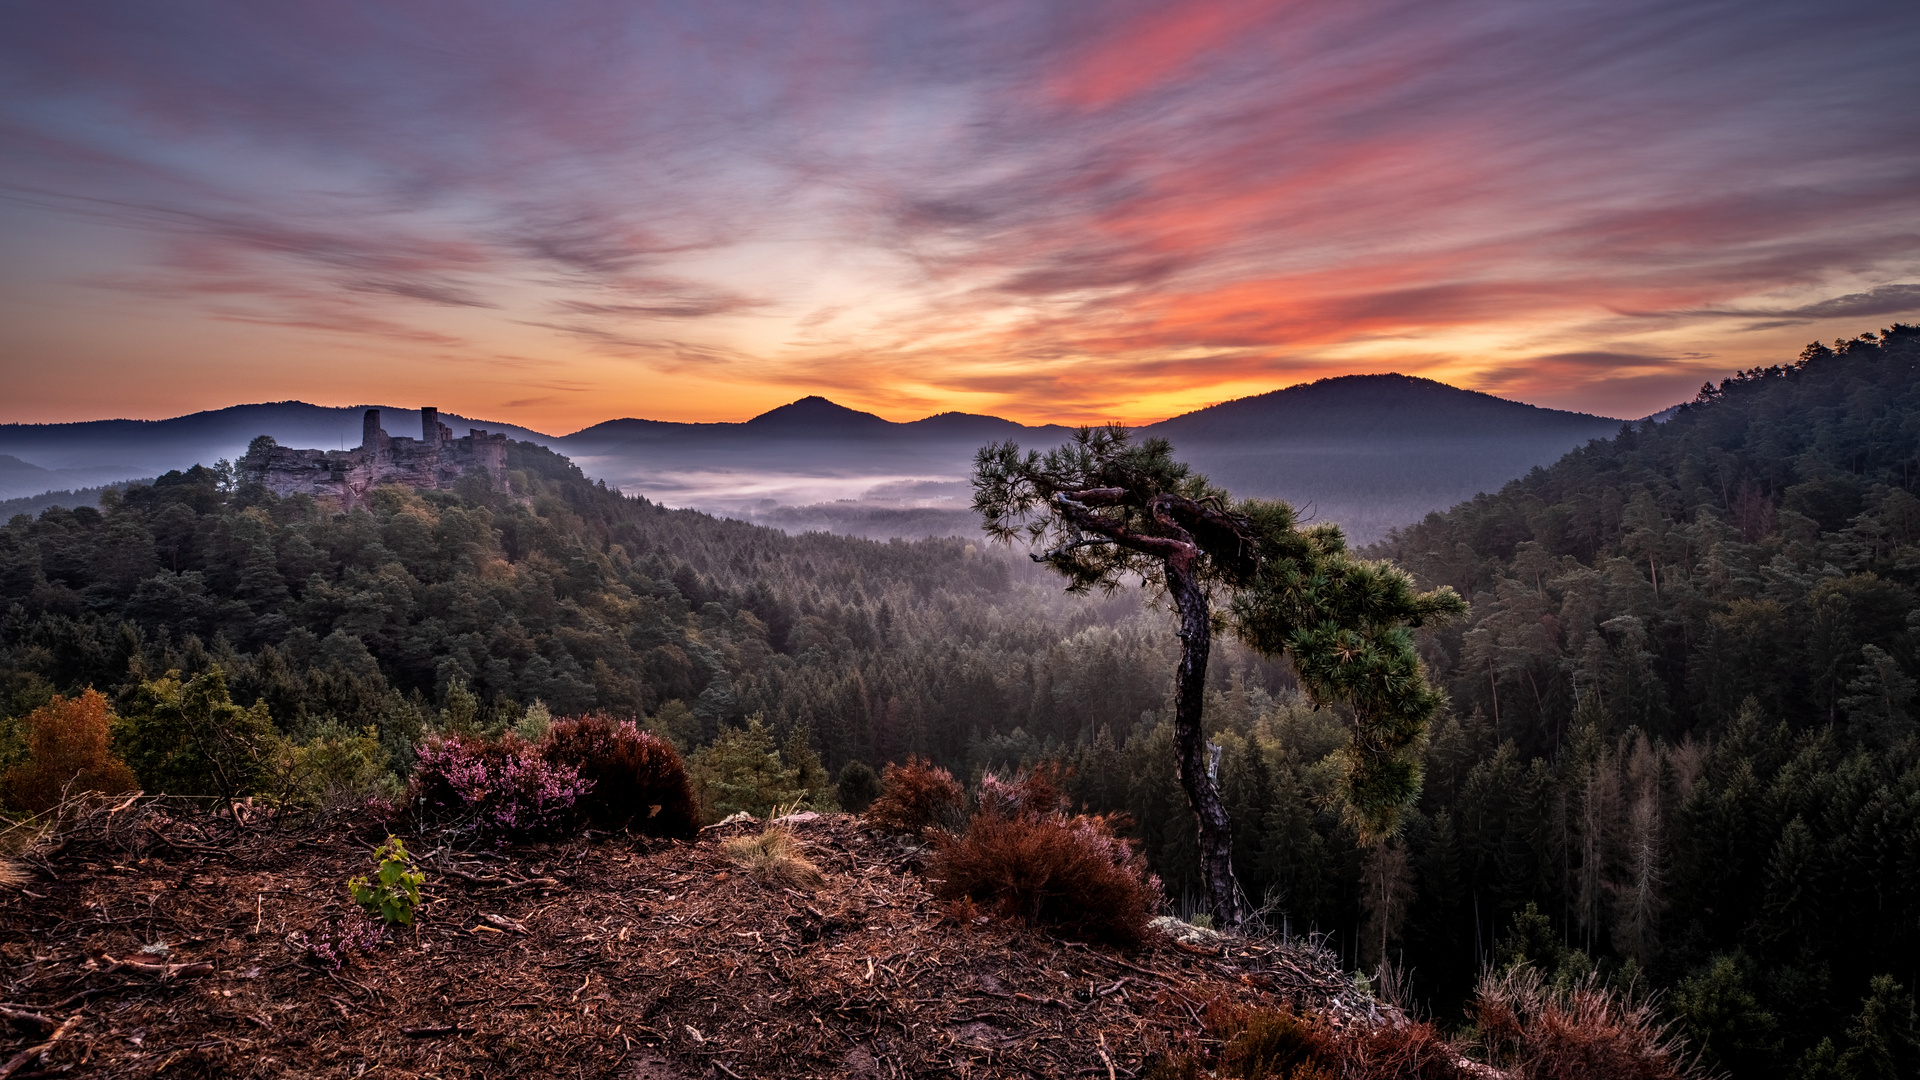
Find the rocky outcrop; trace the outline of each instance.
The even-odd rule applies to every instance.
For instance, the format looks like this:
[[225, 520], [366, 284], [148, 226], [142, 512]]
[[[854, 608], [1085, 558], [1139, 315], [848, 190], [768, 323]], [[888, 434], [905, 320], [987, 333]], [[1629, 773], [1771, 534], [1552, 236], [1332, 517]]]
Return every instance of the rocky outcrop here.
[[401, 484], [420, 489], [448, 489], [471, 472], [483, 473], [496, 489], [505, 489], [508, 436], [474, 429], [458, 439], [439, 419], [435, 407], [422, 408], [420, 439], [388, 435], [380, 426], [380, 409], [366, 410], [362, 445], [351, 450], [333, 451], [280, 447], [269, 438], [258, 438], [236, 465], [242, 483], [258, 483], [283, 496], [298, 494], [339, 499], [344, 506], [352, 506], [380, 484]]

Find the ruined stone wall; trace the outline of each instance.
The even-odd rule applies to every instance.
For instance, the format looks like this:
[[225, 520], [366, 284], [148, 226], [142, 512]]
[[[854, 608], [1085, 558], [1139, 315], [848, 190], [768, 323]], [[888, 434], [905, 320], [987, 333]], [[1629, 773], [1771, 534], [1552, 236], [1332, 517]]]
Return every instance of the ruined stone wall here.
[[353, 505], [380, 484], [400, 484], [419, 489], [447, 489], [474, 468], [487, 474], [498, 491], [506, 488], [507, 435], [472, 429], [458, 440], [437, 418], [436, 409], [422, 409], [421, 439], [389, 436], [380, 426], [379, 410], [367, 409], [361, 446], [349, 451], [329, 451], [272, 446], [250, 451], [237, 464], [241, 482], [259, 483], [283, 496], [299, 493], [339, 500], [345, 506]]
[[259, 483], [283, 496], [300, 493], [321, 497], [336, 497], [349, 506], [355, 503], [374, 483], [370, 454], [363, 450], [328, 451], [273, 446], [263, 455], [255, 451], [239, 459], [237, 469], [241, 482]]

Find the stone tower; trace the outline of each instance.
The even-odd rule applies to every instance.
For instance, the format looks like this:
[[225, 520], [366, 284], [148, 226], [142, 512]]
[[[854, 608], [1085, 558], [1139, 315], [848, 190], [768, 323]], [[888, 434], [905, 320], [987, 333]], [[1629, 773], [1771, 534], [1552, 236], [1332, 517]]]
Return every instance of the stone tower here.
[[361, 448], [365, 451], [371, 460], [376, 462], [384, 458], [384, 444], [387, 439], [380, 425], [380, 409], [366, 409], [363, 422], [363, 440]]

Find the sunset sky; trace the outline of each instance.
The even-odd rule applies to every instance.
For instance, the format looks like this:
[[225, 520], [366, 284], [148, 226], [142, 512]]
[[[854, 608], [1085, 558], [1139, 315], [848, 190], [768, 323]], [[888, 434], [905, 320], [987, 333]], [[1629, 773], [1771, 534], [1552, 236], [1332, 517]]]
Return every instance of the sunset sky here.
[[1145, 420], [1336, 373], [1402, 371], [1544, 405], [1629, 417], [1663, 408], [1735, 368], [1793, 358], [1804, 344], [1920, 318], [1920, 7], [1900, 2], [1198, 2], [936, 3], [62, 2], [8, 3], [0, 71], [0, 422], [165, 416], [252, 400], [419, 403], [561, 433], [612, 416], [734, 421], [813, 392], [899, 420], [956, 408], [1035, 421]]

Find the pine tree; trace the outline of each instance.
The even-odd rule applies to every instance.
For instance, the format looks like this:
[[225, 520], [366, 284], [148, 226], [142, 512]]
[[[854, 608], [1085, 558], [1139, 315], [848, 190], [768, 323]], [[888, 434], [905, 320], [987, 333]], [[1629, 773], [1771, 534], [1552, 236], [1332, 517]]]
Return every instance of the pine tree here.
[[1862, 665], [1858, 675], [1848, 682], [1846, 696], [1839, 702], [1848, 719], [1848, 726], [1854, 737], [1873, 748], [1888, 749], [1914, 733], [1915, 725], [1908, 709], [1915, 696], [1916, 683], [1889, 653], [1875, 645], [1868, 644], [1861, 647]]
[[245, 709], [231, 702], [225, 671], [214, 666], [182, 683], [178, 670], [139, 685], [129, 695], [130, 703], [114, 726], [113, 743], [146, 791], [180, 795], [216, 795], [229, 805], [258, 791], [284, 746], [264, 702]]
[[760, 716], [754, 715], [744, 728], [724, 727], [713, 743], [693, 756], [688, 772], [699, 790], [707, 817], [717, 820], [739, 811], [763, 817], [776, 808], [795, 805], [809, 795], [795, 771], [784, 764], [771, 736]]
[[794, 725], [782, 747], [781, 756], [794, 786], [805, 792], [804, 798], [808, 805], [815, 810], [838, 810], [837, 792], [830, 777], [813, 748], [810, 729], [803, 725]]
[[1353, 557], [1336, 525], [1298, 529], [1291, 507], [1281, 502], [1246, 500], [1237, 503], [1172, 457], [1172, 446], [1159, 438], [1135, 445], [1124, 427], [1082, 428], [1072, 442], [1048, 452], [1022, 455], [1012, 442], [987, 446], [975, 456], [974, 505], [990, 535], [1007, 542], [1021, 536], [1038, 549], [1032, 556], [1068, 578], [1070, 590], [1109, 589], [1136, 575], [1166, 597], [1177, 613], [1181, 658], [1177, 666], [1173, 734], [1178, 774], [1197, 824], [1203, 887], [1217, 926], [1236, 928], [1245, 914], [1233, 864], [1232, 823], [1208, 770], [1201, 722], [1217, 592], [1226, 600], [1228, 621], [1241, 640], [1266, 655], [1289, 656], [1305, 690], [1319, 704], [1343, 703], [1354, 719], [1343, 785], [1346, 802], [1362, 835], [1374, 843], [1391, 836], [1420, 787], [1415, 750], [1441, 698], [1428, 685], [1407, 629], [1464, 613], [1466, 604], [1449, 588], [1419, 594], [1405, 573]]

